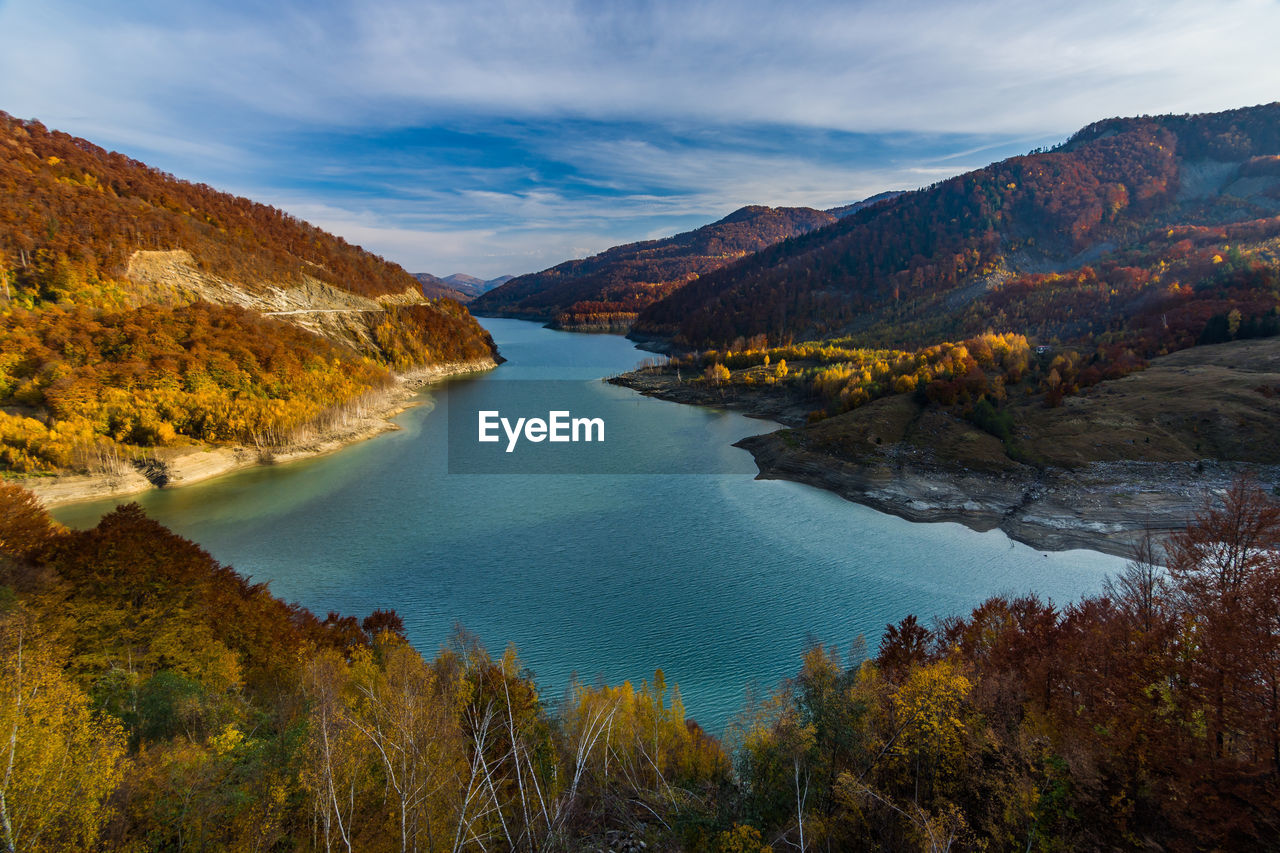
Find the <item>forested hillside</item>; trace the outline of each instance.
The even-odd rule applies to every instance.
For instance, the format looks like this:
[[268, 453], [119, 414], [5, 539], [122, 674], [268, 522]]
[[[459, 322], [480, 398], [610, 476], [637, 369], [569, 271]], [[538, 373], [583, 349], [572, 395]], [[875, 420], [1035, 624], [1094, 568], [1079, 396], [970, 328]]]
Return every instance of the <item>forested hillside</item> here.
[[710, 225], [667, 238], [618, 246], [589, 258], [569, 261], [545, 271], [517, 277], [470, 303], [476, 311], [552, 321], [565, 328], [589, 326], [626, 329], [639, 310], [705, 274], [753, 252], [834, 221], [834, 215], [807, 208], [775, 208], [749, 205]]
[[491, 358], [494, 349], [488, 335], [455, 301], [423, 298], [418, 282], [399, 267], [272, 207], [181, 180], [72, 136], [0, 113], [0, 436], [0, 470], [22, 473], [98, 469], [137, 458], [146, 448], [196, 442], [286, 443], [294, 430], [391, 382], [390, 370]]
[[857, 344], [911, 349], [992, 331], [1029, 335], [1040, 343], [1119, 344], [1147, 356], [1195, 342], [1214, 316], [1239, 310], [1241, 323], [1260, 322], [1277, 304], [1270, 285], [1277, 264], [1280, 224], [1280, 103], [1207, 115], [1113, 119], [1091, 125], [1054, 150], [1014, 158], [878, 204], [701, 278], [642, 311], [635, 331], [668, 336], [688, 347], [725, 346], [762, 333], [774, 345], [826, 336], [847, 336]]
[[1001, 597], [930, 626], [911, 616], [887, 628], [871, 658], [860, 638], [845, 648], [811, 647], [793, 679], [754, 697], [719, 742], [694, 724], [661, 670], [640, 686], [572, 685], [560, 700], [542, 693], [512, 648], [494, 657], [463, 631], [430, 661], [406, 643], [396, 613], [380, 609], [362, 620], [330, 612], [324, 619], [284, 603], [128, 505], [85, 532], [59, 529], [26, 492], [0, 485], [0, 761], [0, 833], [7, 848], [27, 851], [212, 849], [331, 850], [686, 850], [690, 851], [877, 850], [1275, 849], [1280, 832], [1280, 508], [1243, 480], [1167, 543], [1163, 569], [1148, 547], [1097, 596], [1072, 603]]
[[[911, 471], [955, 485], [955, 507], [978, 504], [1011, 482], [1019, 487], [975, 515], [960, 515], [979, 526], [1010, 522], [1008, 512], [1036, 499], [1046, 478], [1070, 479], [1092, 465], [1098, 489], [1121, 485], [1093, 463], [1140, 462], [1149, 466], [1113, 477], [1143, 480], [1156, 490], [1179, 488], [1159, 479], [1161, 461], [1274, 464], [1271, 346], [1243, 344], [1280, 335], [1280, 104], [1207, 115], [1108, 120], [1086, 127], [1057, 150], [1013, 158], [917, 192], [897, 196], [706, 276], [642, 312], [636, 333], [670, 335], [685, 352], [665, 366], [619, 380], [671, 400], [731, 405], [782, 418], [798, 429], [756, 449], [783, 475], [838, 486], [855, 499], [869, 499], [876, 478], [851, 471]], [[1148, 382], [1113, 383], [1186, 350]], [[1202, 346], [1229, 342], [1243, 356], [1238, 364]], [[976, 470], [991, 476], [980, 483], [969, 479]]]
[[97, 292], [127, 300], [129, 295], [114, 293], [134, 250], [184, 249], [194, 256], [200, 268], [230, 280], [244, 282], [260, 281], [287, 285], [305, 274], [339, 288], [367, 296], [399, 294], [417, 285], [401, 268], [275, 208], [178, 179], [122, 154], [105, 150], [85, 140], [4, 114], [0, 116], [0, 249], [7, 264], [14, 297], [32, 299]]

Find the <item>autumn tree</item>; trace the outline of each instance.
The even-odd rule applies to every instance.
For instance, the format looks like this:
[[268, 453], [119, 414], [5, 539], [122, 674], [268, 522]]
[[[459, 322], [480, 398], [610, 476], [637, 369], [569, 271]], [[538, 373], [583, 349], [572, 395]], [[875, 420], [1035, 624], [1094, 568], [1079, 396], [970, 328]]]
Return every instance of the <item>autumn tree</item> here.
[[1188, 686], [1195, 701], [1205, 704], [1210, 727], [1209, 748], [1213, 758], [1247, 758], [1262, 746], [1275, 772], [1280, 773], [1280, 668], [1280, 622], [1280, 507], [1266, 497], [1251, 479], [1237, 479], [1222, 497], [1221, 504], [1206, 508], [1189, 527], [1173, 536], [1168, 547], [1168, 571], [1179, 604], [1185, 616], [1181, 641], [1194, 653], [1188, 656]]
[[1123, 610], [1135, 628], [1150, 635], [1168, 614], [1169, 592], [1165, 569], [1154, 538], [1149, 531], [1135, 547], [1133, 555], [1119, 574], [1104, 581], [1104, 593]]
[[107, 800], [122, 778], [125, 740], [121, 724], [92, 710], [87, 696], [63, 674], [61, 664], [33, 627], [32, 615], [18, 606], [0, 615], [0, 730], [4, 736], [4, 748], [0, 752], [0, 832], [8, 851], [55, 851], [92, 848], [107, 814]]
[[451, 703], [449, 688], [407, 643], [393, 639], [376, 656], [371, 649], [357, 649], [352, 667], [353, 705], [346, 722], [363, 736], [380, 763], [384, 789], [384, 800], [391, 805], [391, 829], [399, 839], [401, 850], [438, 849], [451, 834], [458, 788], [465, 760], [461, 751], [461, 734]]
[[13, 483], [0, 483], [0, 555], [21, 559], [46, 544], [54, 537], [58, 527], [32, 493]]

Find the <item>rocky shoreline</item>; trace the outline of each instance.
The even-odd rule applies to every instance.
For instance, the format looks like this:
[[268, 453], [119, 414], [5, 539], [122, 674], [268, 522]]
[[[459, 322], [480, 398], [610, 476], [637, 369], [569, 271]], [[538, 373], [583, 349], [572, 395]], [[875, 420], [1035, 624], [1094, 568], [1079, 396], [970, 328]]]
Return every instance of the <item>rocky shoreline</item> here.
[[400, 429], [391, 418], [420, 403], [411, 399], [424, 387], [448, 377], [492, 369], [498, 365], [493, 358], [427, 366], [395, 376], [395, 384], [374, 402], [332, 424], [328, 424], [303, 440], [285, 447], [260, 448], [248, 446], [163, 448], [144, 463], [111, 473], [21, 478], [12, 480], [30, 490], [45, 507], [138, 494], [154, 488], [173, 488], [200, 482], [248, 467], [283, 464], [330, 453], [389, 431]]
[[[1250, 473], [1269, 491], [1280, 479], [1280, 466], [1218, 461], [1095, 461], [1069, 467], [1008, 463], [997, 468], [987, 465], [966, 466], [938, 458], [929, 448], [903, 442], [886, 444], [851, 457], [832, 455], [802, 439], [803, 431], [785, 429], [743, 439], [735, 444], [753, 453], [761, 479], [785, 479], [829, 490], [847, 499], [914, 522], [956, 522], [981, 532], [998, 528], [1011, 538], [1040, 550], [1053, 551], [1083, 548], [1128, 558], [1148, 532], [1158, 537], [1181, 528], [1240, 474]], [[806, 404], [790, 395], [676, 382], [672, 376], [658, 371], [638, 371], [609, 380], [651, 396], [675, 402], [731, 409], [793, 427], [805, 424]]]
[[936, 464], [925, 455], [905, 452], [854, 463], [789, 445], [784, 431], [746, 438], [735, 444], [753, 453], [762, 479], [785, 479], [827, 489], [847, 499], [914, 522], [957, 522], [980, 532], [998, 528], [1015, 540], [1044, 551], [1088, 549], [1128, 558], [1148, 532], [1157, 538], [1184, 527], [1215, 496], [1225, 490], [1238, 475], [1248, 472], [1268, 483], [1280, 478], [1280, 467], [1227, 462], [1095, 462], [1076, 469], [1050, 468], [998, 473], [960, 469]]

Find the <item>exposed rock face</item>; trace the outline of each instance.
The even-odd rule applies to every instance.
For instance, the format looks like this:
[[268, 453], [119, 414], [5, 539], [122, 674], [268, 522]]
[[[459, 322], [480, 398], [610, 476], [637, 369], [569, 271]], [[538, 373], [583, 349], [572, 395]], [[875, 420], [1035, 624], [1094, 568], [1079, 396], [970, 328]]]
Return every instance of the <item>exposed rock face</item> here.
[[410, 287], [401, 293], [371, 299], [335, 287], [303, 273], [295, 286], [285, 287], [263, 282], [241, 283], [229, 281], [201, 270], [186, 250], [167, 251], [135, 251], [131, 257], [125, 275], [138, 286], [135, 301], [137, 305], [152, 303], [175, 305], [198, 301], [243, 307], [292, 323], [322, 337], [351, 346], [361, 352], [375, 356], [378, 352], [372, 330], [386, 306], [421, 304], [427, 302], [422, 294]]

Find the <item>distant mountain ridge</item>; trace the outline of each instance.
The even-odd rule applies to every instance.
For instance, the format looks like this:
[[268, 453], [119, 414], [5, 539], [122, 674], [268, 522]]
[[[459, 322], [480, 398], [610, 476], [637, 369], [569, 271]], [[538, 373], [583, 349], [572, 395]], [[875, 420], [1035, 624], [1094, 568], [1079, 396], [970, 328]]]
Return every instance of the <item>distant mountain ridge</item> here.
[[519, 276], [476, 299], [470, 306], [477, 312], [550, 321], [567, 328], [626, 329], [638, 310], [701, 276], [765, 247], [837, 221], [833, 214], [809, 208], [776, 208], [748, 205], [709, 225], [670, 237], [617, 246], [591, 257], [568, 261], [542, 272]]
[[462, 291], [443, 279], [428, 273], [415, 273], [411, 276], [418, 281], [423, 295], [428, 298], [449, 298], [464, 303], [469, 301], [470, 297]]
[[[1055, 150], [1013, 158], [855, 211], [840, 220], [708, 274], [641, 311], [634, 328], [638, 334], [666, 336], [687, 347], [717, 346], [761, 334], [780, 342], [846, 334], [867, 345], [920, 346], [942, 337], [957, 339], [992, 328], [1067, 339], [1117, 326], [1180, 325], [1193, 340], [1209, 314], [1226, 308], [1191, 299], [1192, 289], [1169, 291], [1171, 263], [1179, 269], [1179, 285], [1190, 285], [1227, 269], [1213, 264], [1214, 255], [1234, 266], [1239, 252], [1271, 265], [1263, 246], [1280, 234], [1280, 103], [1204, 115], [1107, 119], [1084, 128]], [[1261, 303], [1240, 310], [1267, 310]]]
[[464, 273], [455, 273], [441, 278], [428, 273], [416, 273], [413, 277], [420, 282], [424, 295], [431, 297], [447, 296], [465, 304], [479, 296], [502, 285], [511, 280], [515, 276], [505, 275], [487, 281]]
[[879, 193], [857, 202], [827, 209], [826, 212], [838, 218], [843, 218], [872, 205], [895, 198], [903, 194], [904, 190], [894, 190]]
[[455, 273], [448, 276], [443, 277], [443, 280], [452, 285], [457, 286], [484, 287], [485, 281], [469, 274], [461, 273]]

